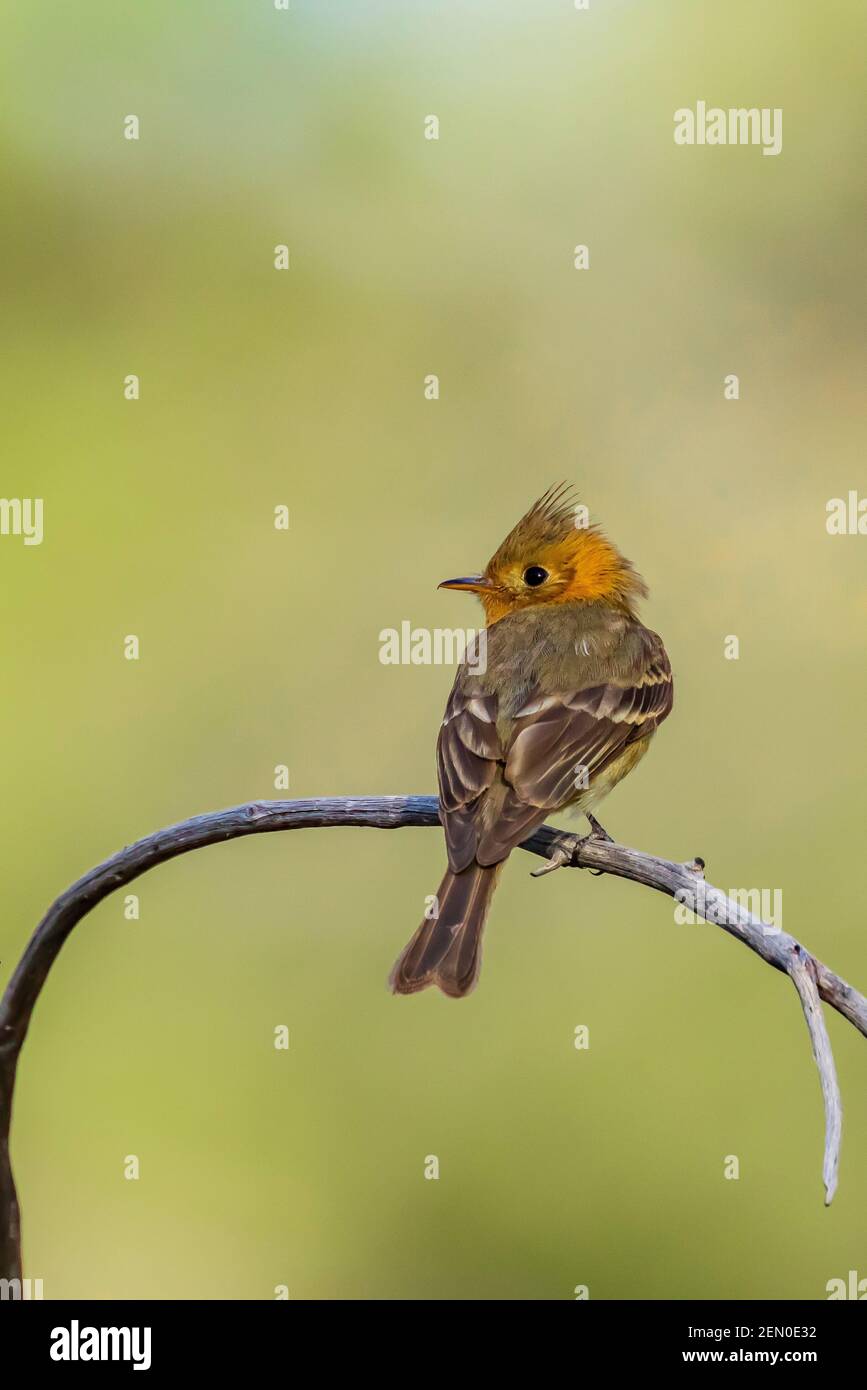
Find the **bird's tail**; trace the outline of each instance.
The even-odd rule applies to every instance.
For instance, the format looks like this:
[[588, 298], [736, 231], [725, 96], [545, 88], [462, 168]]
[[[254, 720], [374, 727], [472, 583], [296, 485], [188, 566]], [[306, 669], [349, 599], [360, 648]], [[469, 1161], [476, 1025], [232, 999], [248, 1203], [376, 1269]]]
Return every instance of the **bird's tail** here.
[[478, 976], [481, 958], [481, 934], [502, 863], [484, 867], [475, 863], [458, 873], [446, 872], [435, 902], [393, 967], [389, 982], [393, 993], [411, 994], [434, 984], [450, 997], [460, 997], [472, 991]]

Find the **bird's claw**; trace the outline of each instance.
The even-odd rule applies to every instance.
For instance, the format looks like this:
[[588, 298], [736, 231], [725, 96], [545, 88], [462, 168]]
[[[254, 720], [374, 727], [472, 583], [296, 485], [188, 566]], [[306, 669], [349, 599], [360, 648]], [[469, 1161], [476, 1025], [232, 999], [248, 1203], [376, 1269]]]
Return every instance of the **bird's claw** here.
[[[591, 827], [590, 833], [583, 837], [573, 836], [563, 836], [555, 845], [548, 862], [537, 870], [531, 871], [531, 876], [539, 877], [576, 862], [576, 856], [584, 845], [593, 840], [600, 840], [613, 843], [613, 839], [595, 817], [585, 812], [586, 817]], [[605, 870], [589, 870], [595, 876], [601, 875]]]
[[585, 812], [586, 817], [591, 826], [591, 834], [586, 838], [601, 840], [613, 843], [613, 839], [595, 817], [588, 812]]
[[592, 838], [592, 834], [584, 837], [570, 836], [564, 836], [555, 844], [548, 862], [541, 867], [531, 872], [531, 876], [537, 877], [542, 876], [574, 862], [575, 857], [585, 843]]

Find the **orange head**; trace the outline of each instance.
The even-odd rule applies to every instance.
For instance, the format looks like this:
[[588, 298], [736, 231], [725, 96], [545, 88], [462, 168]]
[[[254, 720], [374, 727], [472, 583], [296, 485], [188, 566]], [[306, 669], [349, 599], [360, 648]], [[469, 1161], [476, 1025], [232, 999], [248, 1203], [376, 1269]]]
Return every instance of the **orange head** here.
[[483, 604], [488, 625], [519, 609], [544, 604], [604, 600], [630, 611], [634, 600], [648, 592], [641, 577], [595, 525], [586, 524], [584, 509], [579, 507], [566, 484], [558, 484], [537, 501], [503, 541], [482, 574], [444, 581], [439, 587], [475, 591]]

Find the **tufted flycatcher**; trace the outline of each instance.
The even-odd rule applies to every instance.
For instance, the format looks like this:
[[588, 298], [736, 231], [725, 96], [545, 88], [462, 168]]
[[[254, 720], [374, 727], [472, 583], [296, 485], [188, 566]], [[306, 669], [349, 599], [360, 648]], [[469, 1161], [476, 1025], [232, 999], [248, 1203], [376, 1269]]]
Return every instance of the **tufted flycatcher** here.
[[[434, 903], [391, 971], [390, 986], [395, 993], [410, 994], [434, 984], [451, 997], [462, 997], [474, 987], [479, 973], [481, 934], [500, 871], [510, 852], [552, 813], [571, 806], [586, 814], [644, 757], [656, 728], [673, 708], [672, 671], [661, 639], [642, 625], [635, 613], [635, 602], [648, 593], [642, 578], [596, 526], [585, 524], [566, 484], [559, 484], [538, 500], [504, 540], [482, 574], [444, 581], [439, 587], [474, 592], [485, 610], [485, 662], [466, 658], [458, 670], [437, 743], [440, 814], [445, 833], [449, 866]], [[593, 830], [605, 834], [591, 816]]]

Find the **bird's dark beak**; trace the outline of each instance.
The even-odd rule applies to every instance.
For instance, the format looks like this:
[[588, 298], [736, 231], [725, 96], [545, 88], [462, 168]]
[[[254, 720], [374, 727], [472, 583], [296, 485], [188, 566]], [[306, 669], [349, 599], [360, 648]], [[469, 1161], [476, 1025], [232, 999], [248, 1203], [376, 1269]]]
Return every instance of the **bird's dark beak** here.
[[489, 590], [494, 587], [491, 580], [483, 575], [472, 575], [466, 577], [456, 578], [443, 581], [438, 585], [438, 589], [467, 590], [472, 591]]

